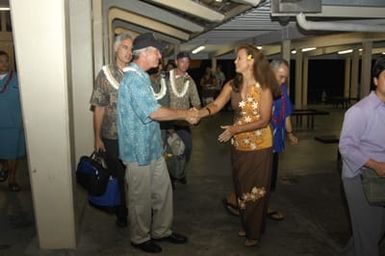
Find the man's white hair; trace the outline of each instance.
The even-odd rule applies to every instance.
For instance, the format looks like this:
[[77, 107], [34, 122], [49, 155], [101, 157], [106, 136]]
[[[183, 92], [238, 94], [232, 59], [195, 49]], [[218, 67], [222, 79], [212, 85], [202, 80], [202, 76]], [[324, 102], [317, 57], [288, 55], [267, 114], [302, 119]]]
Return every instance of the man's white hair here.
[[118, 48], [122, 42], [123, 41], [128, 39], [133, 40], [133, 38], [130, 33], [124, 32], [126, 33], [119, 34], [121, 35], [116, 36], [113, 44], [113, 49], [114, 53], [117, 52]]

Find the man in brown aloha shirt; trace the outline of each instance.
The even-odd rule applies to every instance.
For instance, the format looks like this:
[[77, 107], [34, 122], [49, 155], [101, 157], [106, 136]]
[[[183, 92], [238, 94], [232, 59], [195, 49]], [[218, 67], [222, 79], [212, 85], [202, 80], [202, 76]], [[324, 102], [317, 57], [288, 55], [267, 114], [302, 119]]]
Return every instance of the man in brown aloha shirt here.
[[117, 113], [116, 112], [117, 105], [119, 84], [123, 78], [123, 69], [127, 66], [131, 59], [132, 55], [132, 48], [133, 38], [128, 34], [124, 33], [116, 37], [113, 47], [114, 52], [115, 62], [109, 65], [105, 65], [100, 71], [95, 81], [94, 88], [90, 102], [94, 109], [94, 113], [95, 151], [100, 151], [105, 152], [106, 163], [113, 176], [118, 178], [121, 195], [121, 205], [114, 209], [117, 219], [116, 224], [120, 227], [127, 227], [127, 213], [124, 178], [125, 172], [125, 168], [119, 159], [117, 127], [116, 120]]
[[[201, 103], [195, 82], [192, 78], [187, 72], [190, 64], [190, 55], [186, 52], [181, 52], [177, 54], [176, 63], [177, 67], [169, 72], [169, 86], [170, 90], [169, 94], [170, 100], [170, 108], [175, 109], [189, 109], [193, 107], [198, 109], [201, 108]], [[191, 133], [190, 126], [187, 122], [180, 121], [176, 121], [175, 124], [174, 129], [183, 142], [185, 146], [184, 154], [186, 161], [189, 161], [191, 155], [192, 149], [192, 137]], [[178, 180], [184, 184], [187, 182], [185, 172], [180, 173], [176, 174], [175, 172], [173, 175], [173, 171], [171, 168], [170, 173], [173, 179]]]

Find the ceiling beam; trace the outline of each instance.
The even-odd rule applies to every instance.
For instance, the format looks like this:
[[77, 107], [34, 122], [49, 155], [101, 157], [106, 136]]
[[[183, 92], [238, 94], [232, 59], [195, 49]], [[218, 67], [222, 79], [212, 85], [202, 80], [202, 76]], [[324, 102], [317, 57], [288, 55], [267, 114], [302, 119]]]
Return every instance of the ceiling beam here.
[[362, 43], [364, 40], [369, 41], [381, 41], [385, 40], [385, 33], [365, 33], [355, 32], [353, 33], [342, 33], [330, 35], [323, 36], [319, 36], [297, 41], [292, 43], [292, 48], [299, 49], [310, 47], [322, 47], [342, 45]]
[[127, 21], [141, 26], [149, 29], [155, 31], [183, 40], [189, 40], [189, 34], [177, 29], [173, 27], [162, 23], [153, 19], [149, 18], [130, 12], [126, 11], [116, 8], [111, 8], [108, 15], [108, 23], [111, 29], [113, 19], [119, 19]]
[[[306, 16], [311, 17], [322, 17], [327, 18], [325, 17], [334, 18], [332, 17], [339, 18], [361, 18], [359, 19], [366, 18], [385, 18], [385, 8], [381, 7], [366, 7], [346, 6], [326, 5], [322, 5], [322, 13], [306, 13]], [[297, 16], [298, 12], [296, 13], [271, 13], [272, 17], [287, 16]]]
[[[140, 34], [148, 32], [153, 32], [151, 29], [145, 28], [141, 26], [130, 23], [130, 22], [118, 19], [116, 19], [112, 21], [112, 30], [115, 31], [116, 31], [117, 28], [125, 29]], [[181, 40], [176, 39], [176, 38], [159, 33], [156, 34], [156, 35], [158, 39], [173, 44], [180, 44]]]
[[149, 0], [152, 2], [157, 3], [161, 5], [169, 7], [176, 10], [187, 14], [193, 16], [212, 22], [221, 22], [225, 17], [226, 16], [221, 13], [217, 12], [211, 9], [196, 2], [189, 0]]
[[180, 28], [184, 30], [196, 33], [204, 31], [204, 27], [201, 26], [188, 20], [157, 7], [143, 2], [144, 1], [132, 0], [109, 0], [107, 1], [103, 1], [104, 6], [103, 7], [103, 13], [104, 17], [107, 17], [109, 9], [116, 7], [135, 13], [139, 14], [143, 16], [150, 17], [155, 20], [161, 21], [163, 23], [171, 25], [175, 27]]

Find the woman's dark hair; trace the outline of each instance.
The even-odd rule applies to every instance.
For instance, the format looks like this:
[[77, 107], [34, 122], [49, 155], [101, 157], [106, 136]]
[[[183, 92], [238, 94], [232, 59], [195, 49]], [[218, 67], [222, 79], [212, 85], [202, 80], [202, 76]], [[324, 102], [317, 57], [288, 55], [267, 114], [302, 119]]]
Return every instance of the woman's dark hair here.
[[381, 72], [385, 70], [385, 57], [380, 57], [375, 63], [372, 70], [372, 77], [378, 78]]
[[[262, 89], [269, 88], [274, 98], [278, 97], [281, 93], [280, 86], [279, 86], [275, 76], [268, 61], [265, 57], [263, 53], [252, 44], [242, 44], [237, 47], [236, 52], [238, 52], [242, 49], [246, 51], [247, 55], [252, 57], [254, 60], [253, 72], [254, 78], [260, 85]], [[238, 92], [243, 82], [243, 78], [242, 74], [237, 73], [235, 77], [231, 83], [234, 91]]]

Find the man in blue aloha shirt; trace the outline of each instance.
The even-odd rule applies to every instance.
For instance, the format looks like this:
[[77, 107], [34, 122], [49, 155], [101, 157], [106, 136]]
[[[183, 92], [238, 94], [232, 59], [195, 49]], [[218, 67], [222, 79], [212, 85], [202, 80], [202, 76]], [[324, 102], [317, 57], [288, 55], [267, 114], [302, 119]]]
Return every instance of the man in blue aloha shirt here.
[[151, 88], [151, 81], [146, 71], [158, 65], [161, 58], [162, 43], [156, 39], [152, 33], [144, 33], [135, 38], [133, 45], [133, 61], [126, 69], [125, 75], [119, 88], [118, 105], [118, 130], [120, 157], [126, 165], [126, 180], [128, 184], [128, 200], [131, 244], [135, 247], [149, 253], [159, 253], [163, 249], [154, 241], [166, 241], [179, 244], [187, 243], [187, 237], [172, 232], [171, 228], [173, 216], [172, 187], [164, 158], [160, 132], [159, 121], [180, 120], [185, 120], [193, 124], [197, 123], [198, 113], [197, 109], [183, 110], [173, 110], [159, 105]]

